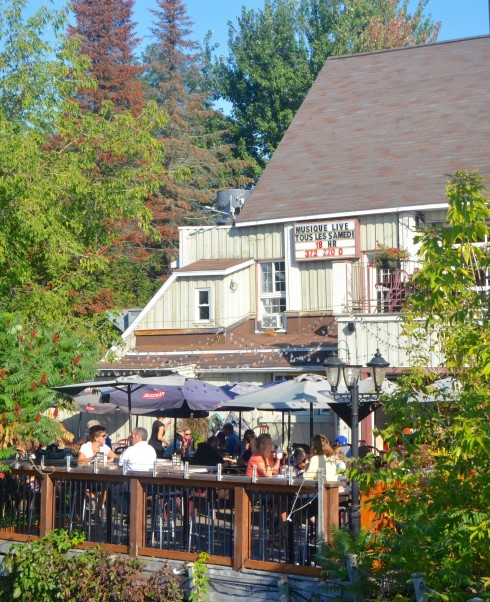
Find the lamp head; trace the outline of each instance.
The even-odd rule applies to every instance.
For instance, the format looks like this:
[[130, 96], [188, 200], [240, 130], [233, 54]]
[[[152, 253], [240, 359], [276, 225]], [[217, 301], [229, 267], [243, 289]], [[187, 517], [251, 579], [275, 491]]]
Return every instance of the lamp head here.
[[379, 349], [378, 349], [375, 355], [370, 362], [367, 363], [367, 365], [371, 370], [376, 392], [380, 392], [382, 385], [386, 375], [387, 370], [390, 364], [381, 356]]
[[326, 377], [328, 382], [331, 387], [332, 392], [335, 393], [337, 390], [340, 379], [341, 372], [345, 365], [343, 361], [338, 357], [336, 352], [334, 352], [324, 361], [324, 365], [326, 372]]

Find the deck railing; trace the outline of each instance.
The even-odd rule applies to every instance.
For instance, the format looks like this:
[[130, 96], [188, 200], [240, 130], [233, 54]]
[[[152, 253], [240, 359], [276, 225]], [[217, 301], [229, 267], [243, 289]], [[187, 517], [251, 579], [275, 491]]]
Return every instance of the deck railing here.
[[235, 570], [249, 568], [312, 575], [319, 575], [314, 560], [318, 541], [330, 538], [331, 527], [339, 525], [339, 496], [337, 483], [320, 483], [289, 478], [257, 479], [236, 475], [155, 471], [123, 474], [122, 470], [106, 468], [94, 472], [92, 468], [30, 467], [26, 464], [13, 469], [0, 480], [0, 539], [23, 541], [32, 537], [40, 537], [57, 528], [84, 532], [86, 540], [85, 546], [100, 544], [104, 549], [136, 556], [147, 556], [183, 560], [195, 560], [200, 551], [209, 552], [211, 564], [230, 566]]
[[407, 260], [394, 267], [384, 267], [363, 263], [352, 264], [348, 270], [346, 285], [346, 300], [345, 309], [359, 313], [398, 313], [402, 311], [405, 300], [414, 291], [413, 274], [417, 271], [419, 264]]

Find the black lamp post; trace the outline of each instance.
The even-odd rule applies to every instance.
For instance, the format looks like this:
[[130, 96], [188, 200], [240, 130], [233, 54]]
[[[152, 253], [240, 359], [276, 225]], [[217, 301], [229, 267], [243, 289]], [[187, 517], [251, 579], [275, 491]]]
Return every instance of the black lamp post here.
[[[347, 365], [335, 354], [325, 360], [324, 364], [326, 371], [326, 376], [334, 396], [339, 397], [349, 396], [351, 405], [351, 437], [352, 455], [353, 459], [358, 459], [359, 439], [359, 382], [362, 366], [358, 365]], [[367, 365], [371, 370], [376, 392], [375, 396], [379, 395], [389, 364], [378, 351], [373, 358]], [[360, 504], [359, 485], [353, 478], [351, 485], [352, 502], [350, 516], [351, 535], [358, 536], [360, 529]], [[336, 393], [342, 371], [349, 394]], [[367, 397], [372, 398], [373, 394], [369, 393]]]

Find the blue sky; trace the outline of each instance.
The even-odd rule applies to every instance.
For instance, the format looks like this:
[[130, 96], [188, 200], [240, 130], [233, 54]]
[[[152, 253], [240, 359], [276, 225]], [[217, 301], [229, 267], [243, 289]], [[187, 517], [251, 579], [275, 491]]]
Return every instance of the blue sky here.
[[[484, 35], [489, 33], [489, 20], [488, 9], [490, 0], [430, 0], [425, 12], [432, 15], [433, 19], [443, 23], [438, 40], [447, 40], [478, 35]], [[227, 53], [227, 21], [235, 21], [240, 14], [242, 5], [249, 9], [263, 8], [264, 0], [186, 0], [185, 4], [189, 15], [194, 22], [194, 39], [201, 42], [208, 30], [213, 30], [213, 40], [219, 43], [221, 53]], [[138, 35], [142, 37], [148, 35], [148, 28], [153, 16], [148, 11], [156, 6], [155, 0], [135, 0], [134, 9], [135, 14], [134, 19], [138, 24]], [[411, 0], [411, 5], [416, 7], [417, 1]]]
[[[438, 40], [447, 40], [489, 34], [489, 16], [488, 12], [490, 0], [430, 0], [425, 12], [432, 15], [433, 19], [443, 23]], [[220, 53], [227, 54], [227, 25], [228, 21], [236, 22], [236, 18], [240, 15], [242, 6], [251, 9], [263, 8], [265, 0], [184, 0], [189, 15], [194, 22], [194, 34], [192, 38], [201, 43], [208, 30], [213, 30], [213, 41], [220, 43]], [[149, 11], [157, 7], [156, 0], [135, 0], [134, 7], [134, 20], [137, 24], [137, 36], [143, 39], [141, 46], [145, 47], [149, 41], [149, 30], [153, 17]], [[31, 10], [39, 7], [44, 4], [53, 7], [59, 8], [65, 4], [64, 0], [29, 0], [29, 6]], [[418, 0], [410, 0], [410, 6], [416, 6]]]

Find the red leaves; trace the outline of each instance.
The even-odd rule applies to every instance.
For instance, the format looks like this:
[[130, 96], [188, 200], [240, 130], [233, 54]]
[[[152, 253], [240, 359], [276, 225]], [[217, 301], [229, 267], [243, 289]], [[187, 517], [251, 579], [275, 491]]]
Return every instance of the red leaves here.
[[78, 355], [73, 362], [74, 365], [78, 364], [80, 362], [81, 358], [81, 357], [82, 356]]
[[59, 341], [59, 336], [56, 332], [53, 337], [53, 343], [58, 343]]
[[41, 419], [41, 416], [39, 412], [38, 412], [36, 416], [35, 421], [37, 423], [39, 423]]
[[3, 380], [4, 379], [6, 374], [6, 370], [4, 369], [3, 368], [0, 372], [0, 380]]
[[31, 386], [31, 391], [35, 391], [37, 387], [37, 385], [36, 381], [32, 381]]
[[56, 418], [58, 417], [59, 412], [58, 408], [55, 408], [53, 412], [53, 417]]
[[64, 375], [66, 374], [66, 368], [64, 368], [61, 370], [61, 374]]
[[20, 411], [21, 409], [19, 404], [17, 403], [16, 402], [14, 409], [15, 414], [18, 416], [20, 415]]
[[44, 385], [45, 384], [47, 380], [47, 376], [45, 372], [42, 377], [39, 384], [42, 385]]

